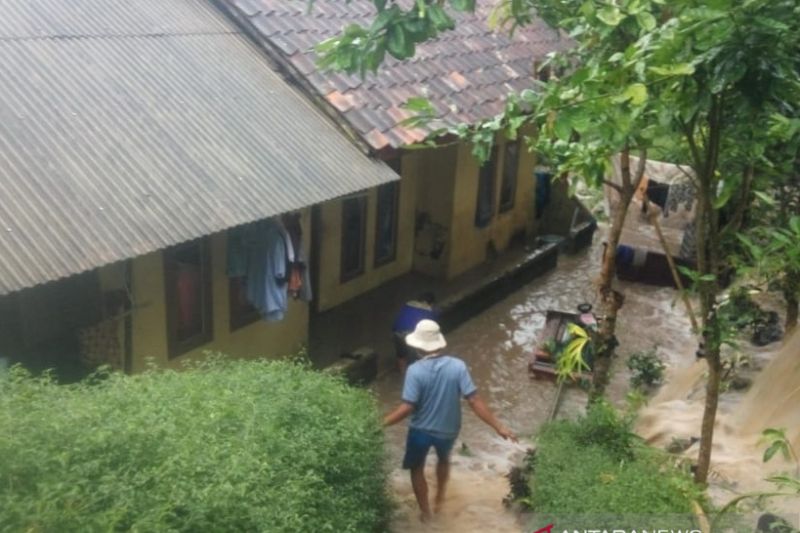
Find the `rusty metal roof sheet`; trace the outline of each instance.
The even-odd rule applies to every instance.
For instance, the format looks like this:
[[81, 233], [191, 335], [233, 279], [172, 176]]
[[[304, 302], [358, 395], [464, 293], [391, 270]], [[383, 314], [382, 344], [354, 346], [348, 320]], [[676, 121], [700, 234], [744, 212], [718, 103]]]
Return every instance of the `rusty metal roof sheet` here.
[[[425, 96], [437, 110], [444, 124], [474, 123], [493, 116], [503, 110], [508, 95], [530, 86], [534, 76], [534, 62], [541, 62], [548, 53], [565, 49], [573, 45], [573, 41], [536, 18], [528, 25], [517, 29], [513, 35], [489, 27], [486, 16], [496, 0], [478, 0], [476, 14], [455, 13], [456, 28], [417, 47], [414, 58], [399, 61], [388, 56], [376, 75], [370, 74], [364, 77], [336, 72], [320, 72], [315, 67], [316, 55], [312, 49], [314, 45], [341, 32], [351, 22], [369, 26], [376, 14], [372, 0], [316, 0], [309, 12], [307, 0], [221, 0], [226, 9], [263, 39], [274, 58], [289, 66], [299, 77], [307, 80], [317, 94], [325, 99], [373, 149], [396, 148], [425, 139], [428, 132], [399, 124], [411, 114], [401, 107], [411, 96]], [[407, 5], [412, 0], [398, 0]]]
[[398, 179], [383, 162], [368, 157], [311, 103], [274, 73], [260, 52], [224, 15], [202, 0], [12, 0], [2, 2], [0, 25], [0, 295], [173, 245], [181, 242]]

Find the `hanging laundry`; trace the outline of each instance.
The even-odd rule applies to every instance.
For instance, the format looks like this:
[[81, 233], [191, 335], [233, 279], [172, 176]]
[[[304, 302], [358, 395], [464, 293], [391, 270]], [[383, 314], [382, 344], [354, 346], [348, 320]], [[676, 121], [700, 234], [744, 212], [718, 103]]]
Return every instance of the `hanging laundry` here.
[[684, 183], [677, 183], [670, 185], [666, 203], [666, 208], [664, 214], [666, 218], [670, 212], [677, 212], [681, 205], [681, 203], [686, 211], [691, 211], [692, 209], [695, 197], [694, 186], [689, 182]]
[[289, 260], [289, 266], [288, 293], [294, 298], [306, 301], [310, 301], [312, 297], [311, 288], [309, 277], [309, 271], [302, 243], [302, 228], [300, 220], [300, 215], [297, 213], [284, 214], [281, 218], [289, 240], [293, 248], [293, 256]]
[[287, 306], [288, 265], [288, 247], [289, 239], [285, 238], [283, 229], [276, 221], [269, 220], [258, 224], [256, 232], [257, 237], [254, 241], [249, 258], [247, 273], [247, 298], [255, 308], [259, 310], [266, 320], [275, 321], [284, 319]]

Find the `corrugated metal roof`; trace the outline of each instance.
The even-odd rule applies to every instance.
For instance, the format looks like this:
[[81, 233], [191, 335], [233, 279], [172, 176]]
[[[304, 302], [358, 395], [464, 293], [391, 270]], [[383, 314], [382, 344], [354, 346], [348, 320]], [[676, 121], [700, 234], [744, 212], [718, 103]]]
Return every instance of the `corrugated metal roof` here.
[[381, 162], [367, 157], [306, 99], [271, 71], [261, 52], [214, 8], [199, 0], [0, 0], [0, 231], [0, 295], [73, 274], [397, 179], [397, 175]]

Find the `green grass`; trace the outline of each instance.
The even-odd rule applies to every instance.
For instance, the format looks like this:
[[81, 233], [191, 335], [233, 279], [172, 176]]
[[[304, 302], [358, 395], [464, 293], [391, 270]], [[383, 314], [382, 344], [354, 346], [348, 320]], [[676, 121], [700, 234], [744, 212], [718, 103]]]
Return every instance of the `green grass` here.
[[586, 417], [576, 421], [559, 421], [545, 425], [537, 439], [537, 451], [532, 465], [533, 473], [530, 479], [531, 494], [526, 501], [537, 515], [550, 517], [558, 524], [558, 517], [578, 517], [589, 520], [593, 528], [619, 528], [628, 525], [638, 528], [652, 525], [642, 522], [642, 517], [691, 516], [691, 501], [701, 499], [701, 491], [692, 481], [688, 473], [675, 467], [667, 455], [646, 446], [631, 432], [631, 422], [622, 418], [607, 404], [598, 404], [591, 409]]
[[33, 378], [16, 368], [0, 385], [0, 531], [264, 531], [277, 532], [332, 531], [366, 532], [383, 530], [389, 513], [383, 443], [376, 406], [368, 393], [348, 387], [344, 382], [291, 363], [215, 361], [181, 372], [153, 372], [131, 377], [116, 374], [75, 385], [57, 385], [45, 378]]

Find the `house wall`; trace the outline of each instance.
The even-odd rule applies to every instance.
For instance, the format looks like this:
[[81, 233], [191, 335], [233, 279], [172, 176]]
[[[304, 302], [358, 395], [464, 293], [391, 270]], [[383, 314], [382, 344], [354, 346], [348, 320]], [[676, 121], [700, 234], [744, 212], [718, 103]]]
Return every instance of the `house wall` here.
[[416, 218], [420, 221], [415, 229], [414, 259], [413, 264], [414, 270], [429, 275], [442, 278], [446, 276], [452, 246], [450, 237], [454, 207], [454, 189], [459, 149], [457, 145], [452, 145], [411, 152], [417, 160]]
[[367, 195], [367, 219], [365, 245], [364, 272], [351, 280], [341, 282], [342, 220], [342, 198], [331, 200], [320, 205], [319, 240], [317, 247], [319, 270], [317, 307], [319, 311], [324, 311], [370, 290], [411, 270], [413, 261], [415, 210], [417, 176], [420, 160], [416, 153], [402, 154], [398, 214], [398, 236], [396, 256], [394, 261], [378, 266], [374, 264], [376, 221], [377, 189], [373, 188], [363, 192]]
[[480, 264], [490, 257], [489, 247], [499, 253], [507, 249], [514, 235], [521, 232], [530, 233], [534, 228], [533, 208], [535, 196], [535, 183], [533, 175], [536, 157], [521, 144], [517, 174], [517, 187], [513, 208], [503, 213], [499, 213], [500, 192], [505, 154], [504, 150], [506, 139], [500, 138], [496, 141], [498, 146], [498, 159], [495, 169], [494, 217], [485, 228], [475, 227], [475, 213], [477, 206], [477, 194], [480, 165], [471, 152], [471, 146], [465, 143], [458, 145], [457, 158], [453, 193], [453, 209], [449, 241], [450, 245], [446, 275], [448, 280]]
[[[231, 332], [229, 302], [229, 281], [226, 275], [226, 256], [227, 234], [223, 232], [210, 237], [212, 283], [213, 327], [213, 341], [171, 359], [168, 356], [167, 317], [163, 255], [160, 251], [131, 260], [131, 276], [134, 308], [132, 316], [132, 372], [139, 372], [145, 369], [150, 361], [161, 367], [179, 368], [183, 362], [204, 357], [204, 351], [214, 351], [241, 358], [276, 357], [296, 353], [308, 340], [309, 303], [289, 299], [289, 306], [284, 320], [277, 322], [257, 321]], [[122, 287], [124, 271], [119, 265], [101, 269], [101, 283], [106, 291]], [[310, 250], [309, 244], [310, 212], [304, 209], [301, 221], [304, 234], [304, 246], [307, 258]]]

